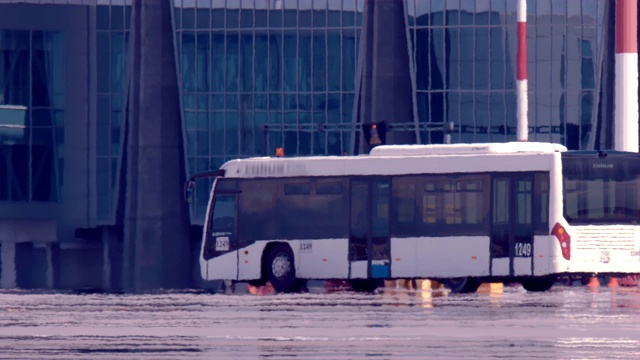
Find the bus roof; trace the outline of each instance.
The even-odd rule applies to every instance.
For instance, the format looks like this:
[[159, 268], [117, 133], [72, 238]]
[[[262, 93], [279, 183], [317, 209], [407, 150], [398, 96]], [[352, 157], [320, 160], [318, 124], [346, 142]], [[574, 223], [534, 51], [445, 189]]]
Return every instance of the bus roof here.
[[[548, 143], [538, 143], [514, 142], [501, 144], [487, 143], [477, 144], [433, 145], [393, 145], [376, 147], [370, 155], [358, 156], [269, 157], [250, 158], [227, 161], [221, 168], [225, 171], [225, 177], [253, 178], [258, 177], [334, 176], [349, 175], [393, 175], [431, 173], [436, 174], [505, 171], [548, 171], [551, 165], [549, 155], [566, 150], [565, 146]], [[478, 160], [478, 157], [486, 157], [487, 161]]]
[[421, 145], [388, 145], [375, 147], [371, 152], [371, 156], [410, 156], [433, 155], [481, 154], [515, 153], [522, 152], [549, 153], [556, 152], [567, 151], [566, 147], [560, 144], [536, 142], [509, 142], [505, 143], [486, 143], [464, 144], [443, 144]]

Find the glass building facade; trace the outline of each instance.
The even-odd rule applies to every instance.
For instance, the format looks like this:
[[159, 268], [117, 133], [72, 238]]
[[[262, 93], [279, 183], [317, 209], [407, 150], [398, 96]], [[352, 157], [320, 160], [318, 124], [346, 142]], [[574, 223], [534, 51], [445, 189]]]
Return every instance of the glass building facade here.
[[[427, 125], [453, 122], [452, 143], [516, 140], [516, 0], [376, 0], [382, 8], [376, 21], [366, 19], [372, 0], [172, 0], [172, 12], [176, 72], [179, 82], [186, 176], [218, 167], [227, 160], [251, 156], [270, 156], [281, 146], [287, 156], [354, 154], [362, 126], [364, 77], [376, 76], [377, 60], [386, 49], [378, 44], [364, 57], [363, 38], [384, 32], [390, 20], [404, 27], [409, 64], [401, 64], [410, 73], [414, 119], [403, 119], [403, 131], [414, 124], [420, 143], [443, 143], [443, 130]], [[119, 223], [118, 211], [127, 149], [126, 126], [127, 118], [130, 78], [129, 68], [131, 0], [79, 0], [25, 1], [1, 0], [0, 9], [0, 210], [10, 215], [25, 202], [39, 208], [38, 215], [65, 220], [65, 212], [47, 203], [79, 207], [72, 219], [59, 221], [69, 235], [75, 227], [91, 227]], [[607, 2], [592, 0], [528, 0], [529, 140], [561, 142], [572, 149], [598, 148], [607, 143], [612, 120], [612, 104], [601, 100], [610, 90], [603, 79], [613, 73], [613, 45], [609, 31], [614, 11]], [[385, 17], [384, 3], [403, 7], [404, 17]], [[205, 200], [202, 196], [192, 213], [192, 223], [201, 221]], [[58, 23], [42, 25], [41, 15], [53, 11], [60, 15]], [[206, 182], [198, 191], [206, 193]]]
[[64, 34], [60, 32], [35, 30], [13, 30], [0, 28], [0, 126], [0, 197], [0, 201], [23, 202], [39, 201], [50, 202], [62, 201], [62, 187], [64, 168], [64, 142], [65, 94], [64, 83], [65, 65], [63, 57], [64, 44]]
[[[515, 71], [517, 2], [509, 0], [430, 0], [407, 0], [407, 6], [416, 82], [416, 103], [420, 122], [450, 121], [456, 124], [452, 142], [482, 142], [515, 140], [516, 128], [516, 86]], [[570, 1], [528, 0], [527, 22], [529, 106], [530, 140], [560, 142], [572, 149], [594, 148], [592, 124], [597, 120], [596, 81], [604, 69], [597, 56], [603, 52], [602, 41], [605, 2], [594, 0]], [[421, 137], [429, 143], [442, 141], [439, 134], [434, 133]]]
[[116, 183], [122, 162], [124, 130], [123, 126], [128, 82], [126, 75], [127, 71], [127, 56], [131, 11], [131, 6], [127, 6], [122, 2], [113, 2], [113, 4], [106, 3], [96, 6], [96, 87], [97, 106], [96, 117], [96, 196], [96, 216], [98, 220], [113, 221], [118, 189]]
[[[175, 1], [175, 16], [177, 47], [182, 87], [182, 101], [189, 172], [194, 173], [220, 167], [225, 161], [233, 158], [273, 154], [276, 147], [283, 147], [289, 155], [331, 154], [339, 155], [349, 151], [357, 64], [363, 1], [300, 1], [296, 0], [274, 1], [184, 1]], [[207, 193], [207, 182], [200, 184], [200, 193]], [[202, 213], [205, 203], [201, 200], [198, 204]]]

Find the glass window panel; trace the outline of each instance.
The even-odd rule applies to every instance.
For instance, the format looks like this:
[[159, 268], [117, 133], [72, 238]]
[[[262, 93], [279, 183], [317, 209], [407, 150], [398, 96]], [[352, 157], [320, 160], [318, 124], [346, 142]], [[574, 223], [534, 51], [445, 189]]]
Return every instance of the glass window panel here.
[[211, 139], [210, 142], [212, 146], [211, 153], [215, 155], [224, 155], [224, 131], [225, 125], [224, 112], [214, 112], [212, 115], [212, 126], [210, 131], [210, 135]]
[[313, 110], [317, 113], [324, 113], [326, 109], [327, 105], [327, 94], [323, 93], [321, 94], [317, 94], [313, 96]]
[[251, 94], [241, 94], [240, 97], [240, 109], [243, 111], [250, 111], [254, 109], [254, 96]]
[[210, 105], [212, 110], [223, 110], [224, 108], [225, 98], [223, 94], [214, 94], [210, 96]]
[[235, 29], [239, 27], [239, 20], [240, 10], [227, 8], [226, 11], [225, 16], [226, 20], [225, 27], [228, 29]]
[[232, 156], [237, 156], [239, 153], [238, 115], [237, 112], [226, 112], [226, 116], [225, 123], [226, 124], [224, 136], [225, 142], [225, 155]]
[[297, 109], [301, 110], [305, 110], [307, 111], [312, 110], [311, 103], [311, 95], [307, 94], [298, 94], [297, 99]]
[[251, 8], [245, 8], [241, 10], [240, 11], [240, 27], [242, 28], [249, 29], [253, 29], [254, 27], [254, 10]]
[[225, 85], [225, 90], [230, 92], [239, 91], [239, 82], [240, 78], [239, 69], [240, 60], [239, 45], [239, 35], [235, 34], [229, 34], [227, 37], [225, 58], [226, 60], [226, 70], [224, 74], [226, 78]]
[[254, 86], [253, 91], [258, 92], [263, 92], [268, 90], [269, 74], [269, 64], [268, 59], [264, 59], [268, 56], [269, 50], [269, 46], [268, 37], [263, 34], [256, 34], [254, 39], [255, 53], [255, 63], [253, 69], [255, 73]]
[[241, 91], [254, 91], [254, 41], [252, 33], [251, 35], [243, 35], [241, 38], [241, 49], [240, 62], [242, 66], [242, 71], [239, 76], [240, 76], [242, 82], [242, 86]]
[[268, 15], [269, 13], [267, 9], [257, 9], [254, 11], [255, 23], [255, 28], [266, 28], [269, 26], [268, 21], [269, 23], [269, 19]]
[[284, 28], [294, 28], [298, 27], [298, 23], [297, 11], [292, 8], [286, 8], [283, 11]]
[[536, 17], [536, 21], [537, 25], [546, 25], [551, 23], [551, 4], [557, 1], [545, 0], [536, 0], [534, 3]]
[[211, 66], [210, 77], [211, 91], [216, 92], [220, 92], [224, 91], [225, 77], [225, 68], [226, 64], [225, 59], [225, 37], [223, 34], [213, 33], [211, 37]]
[[255, 97], [255, 101], [254, 105], [256, 110], [267, 110], [268, 108], [268, 96], [265, 94], [256, 94]]
[[225, 104], [226, 109], [238, 109], [238, 103], [239, 105], [238, 99], [238, 95], [232, 94], [234, 95], [226, 95], [225, 98], [226, 99]]
[[205, 111], [201, 111], [197, 112], [197, 128], [203, 130], [207, 130], [209, 127], [209, 122], [208, 117], [209, 113]]
[[96, 24], [97, 30], [109, 30], [109, 17], [110, 7], [108, 6], [96, 6]]
[[123, 6], [111, 6], [111, 30], [123, 30], [125, 27], [125, 15], [124, 11], [125, 7]]
[[192, 111], [185, 111], [185, 123], [186, 129], [196, 129], [197, 127], [196, 112]]
[[[312, 11], [310, 10], [304, 10], [302, 7], [298, 12], [298, 27], [301, 28], [310, 28], [312, 25]], [[305, 0], [298, 0], [301, 1], [307, 1]]]
[[225, 24], [225, 12], [224, 8], [213, 8], [211, 11], [211, 20], [210, 27], [213, 29], [220, 29], [224, 28]]
[[211, 12], [209, 8], [197, 8], [196, 11], [196, 27], [199, 29], [208, 29], [210, 26], [211, 22], [210, 18], [211, 14]]
[[297, 91], [311, 91], [311, 84], [312, 70], [311, 66], [312, 62], [312, 55], [311, 36], [307, 33], [299, 34], [298, 46], [297, 65], [297, 75], [298, 84]]
[[327, 25], [327, 11], [324, 9], [317, 9], [312, 12], [313, 27], [326, 27]]
[[31, 195], [33, 200], [46, 201], [53, 201], [57, 200], [57, 169], [55, 165], [55, 160], [53, 156], [53, 137], [54, 131], [50, 128], [32, 129], [31, 160]]
[[[490, 40], [491, 44], [490, 49], [491, 50], [489, 59], [490, 63], [489, 76], [491, 89], [511, 89], [515, 88], [515, 81], [514, 77], [515, 71], [513, 70], [514, 62], [509, 57], [509, 48], [504, 42], [504, 31], [500, 28], [492, 27], [494, 28], [490, 28]], [[477, 71], [478, 75], [481, 71]]]
[[197, 131], [196, 134], [196, 140], [197, 144], [196, 149], [198, 155], [201, 156], [208, 156], [209, 154], [209, 135], [208, 131]]
[[188, 95], [183, 96], [183, 101], [184, 101], [183, 105], [185, 108], [186, 109], [195, 109], [197, 108], [196, 101], [196, 96], [187, 94]]
[[348, 36], [342, 39], [342, 91], [354, 91], [355, 87], [356, 73], [357, 57], [356, 46], [355, 33], [354, 37]]
[[183, 7], [181, 13], [182, 11], [182, 14], [181, 25], [183, 29], [195, 29], [195, 8], [185, 8]]
[[284, 38], [282, 33], [271, 33], [269, 36], [269, 60], [268, 58], [269, 66], [269, 91], [283, 91], [282, 71], [283, 63], [282, 59], [283, 53], [283, 42]]
[[188, 130], [186, 131], [187, 135], [187, 155], [192, 157], [197, 155], [197, 132], [194, 130]]
[[269, 27], [274, 28], [282, 28], [283, 26], [283, 10], [275, 9], [276, 10], [273, 9], [269, 10]]
[[283, 102], [282, 98], [282, 94], [271, 94], [273, 95], [269, 95], [269, 108], [272, 109], [281, 109]]
[[[313, 66], [313, 91], [325, 91], [327, 88], [327, 65], [328, 61], [326, 47], [327, 49], [326, 37], [324, 32], [315, 31], [313, 38], [313, 56], [312, 60]], [[334, 60], [334, 67], [336, 63]]]
[[343, 94], [342, 97], [342, 113], [350, 117], [353, 113], [354, 99], [354, 94]]
[[351, 27], [355, 26], [356, 21], [355, 16], [356, 18], [356, 13], [351, 11], [344, 11], [341, 13], [342, 17], [342, 26], [345, 27]]

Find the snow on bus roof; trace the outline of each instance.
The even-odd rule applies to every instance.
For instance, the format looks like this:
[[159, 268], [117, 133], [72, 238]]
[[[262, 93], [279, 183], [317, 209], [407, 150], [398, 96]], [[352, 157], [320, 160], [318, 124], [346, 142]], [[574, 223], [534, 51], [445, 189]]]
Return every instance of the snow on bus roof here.
[[[376, 147], [371, 155], [357, 156], [322, 156], [300, 157], [259, 157], [230, 160], [220, 167], [226, 171], [225, 177], [266, 177], [299, 176], [358, 175], [382, 175], [422, 173], [428, 161], [429, 172], [435, 173], [462, 172], [509, 171], [521, 169], [543, 171], [549, 167], [549, 161], [538, 157], [536, 161], [529, 157], [567, 150], [564, 146], [550, 143], [514, 143], [499, 144], [489, 143], [445, 145], [393, 145]], [[520, 159], [512, 159], [508, 161], [495, 161], [491, 162], [477, 161], [476, 156], [510, 156], [520, 154], [529, 158], [524, 162]], [[449, 156], [455, 157], [460, 160], [452, 165]]]
[[376, 147], [370, 151], [370, 156], [410, 156], [433, 155], [481, 154], [492, 154], [526, 152], [547, 153], [567, 151], [566, 147], [560, 144], [537, 142], [507, 142], [505, 143], [483, 143], [461, 144], [443, 144], [421, 145], [385, 145]]

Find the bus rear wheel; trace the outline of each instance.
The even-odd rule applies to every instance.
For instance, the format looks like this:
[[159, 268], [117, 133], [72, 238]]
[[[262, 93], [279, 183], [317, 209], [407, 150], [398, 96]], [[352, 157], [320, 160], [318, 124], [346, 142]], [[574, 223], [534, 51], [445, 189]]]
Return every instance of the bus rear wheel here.
[[533, 277], [535, 278], [524, 279], [521, 283], [524, 289], [531, 292], [543, 292], [549, 290], [554, 284], [556, 279], [553, 277]]
[[475, 293], [481, 284], [476, 278], [470, 277], [461, 277], [459, 278], [454, 278], [444, 279], [442, 282], [445, 287], [451, 290], [451, 292], [456, 294], [461, 293]]
[[295, 267], [293, 254], [289, 246], [285, 244], [276, 244], [270, 251], [267, 260], [266, 268], [268, 280], [276, 291], [285, 293], [295, 291], [296, 280]]
[[349, 279], [349, 284], [353, 290], [357, 292], [370, 293], [374, 292], [381, 284], [382, 280], [378, 279]]

